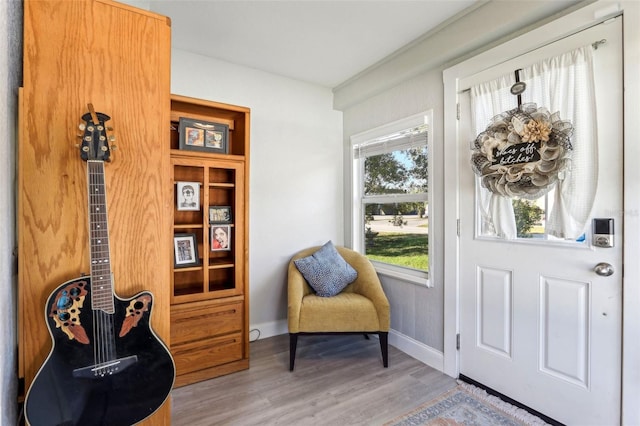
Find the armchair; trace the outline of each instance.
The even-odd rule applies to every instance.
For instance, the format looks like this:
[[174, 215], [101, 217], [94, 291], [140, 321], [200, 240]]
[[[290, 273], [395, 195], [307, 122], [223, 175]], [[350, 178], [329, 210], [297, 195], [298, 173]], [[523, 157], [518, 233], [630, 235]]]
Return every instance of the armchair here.
[[299, 252], [291, 259], [288, 269], [288, 326], [290, 338], [290, 372], [294, 367], [298, 336], [314, 334], [365, 334], [377, 334], [379, 338], [384, 368], [388, 367], [388, 333], [390, 326], [390, 309], [388, 301], [373, 265], [364, 255], [344, 247], [336, 247], [339, 253], [357, 272], [357, 278], [338, 294], [331, 297], [322, 297], [317, 295], [293, 262], [297, 259], [306, 257], [317, 251], [320, 247], [312, 247]]

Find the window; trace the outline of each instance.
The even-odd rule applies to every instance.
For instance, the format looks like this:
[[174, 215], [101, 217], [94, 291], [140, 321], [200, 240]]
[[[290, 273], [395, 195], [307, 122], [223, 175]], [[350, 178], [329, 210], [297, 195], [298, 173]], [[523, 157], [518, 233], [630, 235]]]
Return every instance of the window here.
[[[560, 119], [573, 123], [571, 132], [567, 133], [573, 142], [572, 155], [561, 172], [554, 171], [564, 163], [552, 158], [547, 161], [549, 172], [541, 176], [550, 182], [540, 186], [549, 191], [538, 197], [520, 194], [510, 197], [495, 194], [480, 185], [480, 179], [476, 177], [476, 219], [476, 235], [481, 238], [509, 239], [518, 242], [526, 242], [555, 244], [559, 243], [586, 246], [585, 235], [598, 184], [598, 161], [595, 93], [592, 86], [593, 79], [592, 46], [586, 45], [550, 58], [543, 59], [519, 70], [528, 88], [522, 95], [524, 105], [536, 105], [556, 113], [558, 122], [553, 128], [562, 129], [566, 127], [560, 125]], [[515, 74], [510, 72], [489, 81], [475, 84], [470, 89], [470, 99], [476, 134], [482, 132], [492, 118], [501, 112], [518, 107], [517, 100], [510, 92], [510, 88], [515, 82]], [[557, 96], [558, 93], [571, 93], [571, 96]]]
[[374, 264], [378, 272], [423, 284], [427, 283], [429, 267], [429, 138], [431, 113], [423, 113], [351, 137], [353, 164], [353, 192], [352, 227], [354, 248], [367, 256]]

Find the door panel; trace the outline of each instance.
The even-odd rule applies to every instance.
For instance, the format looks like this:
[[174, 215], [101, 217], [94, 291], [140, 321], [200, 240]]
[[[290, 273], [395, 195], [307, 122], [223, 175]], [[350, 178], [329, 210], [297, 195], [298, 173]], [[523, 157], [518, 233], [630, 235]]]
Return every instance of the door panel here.
[[512, 314], [512, 272], [507, 270], [479, 266], [477, 280], [477, 305], [476, 310], [477, 314], [478, 334], [477, 338], [478, 346], [484, 349], [511, 358]]
[[[502, 393], [558, 421], [569, 424], [618, 424], [620, 420], [621, 326], [623, 182], [622, 177], [622, 64], [621, 23], [619, 18], [612, 22], [600, 25], [489, 69], [461, 81], [460, 88], [483, 81], [543, 58], [603, 39], [608, 41], [593, 52], [596, 87], [598, 147], [597, 190], [590, 218], [614, 218], [616, 230], [615, 245], [612, 249], [591, 245], [592, 233], [589, 225], [585, 231], [586, 241], [582, 243], [528, 239], [510, 240], [478, 237], [476, 209], [476, 178], [469, 165], [469, 142], [476, 137], [469, 124], [471, 111], [468, 94], [460, 94], [461, 120], [459, 128], [460, 212], [460, 253], [459, 262], [460, 292], [460, 373]], [[593, 269], [600, 261], [611, 264], [615, 272], [610, 276], [598, 276]]]
[[552, 376], [565, 380], [584, 387], [588, 387], [589, 348], [590, 288], [590, 283], [541, 276], [540, 291], [540, 333], [539, 337], [540, 353], [540, 371]]

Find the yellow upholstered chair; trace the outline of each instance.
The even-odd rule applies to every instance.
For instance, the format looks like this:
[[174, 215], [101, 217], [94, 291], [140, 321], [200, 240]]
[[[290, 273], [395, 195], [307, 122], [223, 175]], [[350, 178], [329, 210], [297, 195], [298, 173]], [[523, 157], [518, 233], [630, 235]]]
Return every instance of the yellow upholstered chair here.
[[356, 270], [357, 278], [336, 295], [329, 297], [318, 296], [295, 265], [294, 261], [314, 254], [320, 247], [309, 248], [299, 252], [291, 259], [288, 269], [288, 326], [290, 338], [290, 372], [294, 367], [298, 335], [321, 334], [364, 334], [368, 339], [368, 334], [378, 334], [384, 367], [388, 367], [388, 333], [390, 326], [390, 306], [374, 267], [365, 256], [348, 248], [337, 246], [337, 250], [344, 260]]

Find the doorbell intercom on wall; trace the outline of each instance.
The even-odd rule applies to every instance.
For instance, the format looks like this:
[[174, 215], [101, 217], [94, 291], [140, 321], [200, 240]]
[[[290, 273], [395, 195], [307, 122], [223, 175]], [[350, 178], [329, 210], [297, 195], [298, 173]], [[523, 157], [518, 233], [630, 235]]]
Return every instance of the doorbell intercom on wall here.
[[599, 247], [604, 247], [609, 248], [614, 246], [614, 218], [593, 218], [593, 245]]

